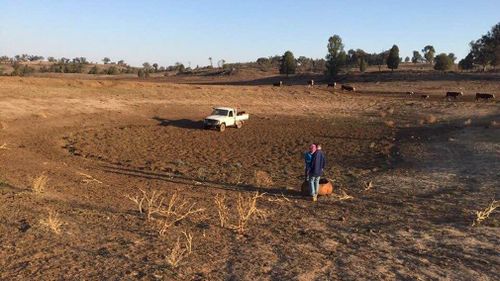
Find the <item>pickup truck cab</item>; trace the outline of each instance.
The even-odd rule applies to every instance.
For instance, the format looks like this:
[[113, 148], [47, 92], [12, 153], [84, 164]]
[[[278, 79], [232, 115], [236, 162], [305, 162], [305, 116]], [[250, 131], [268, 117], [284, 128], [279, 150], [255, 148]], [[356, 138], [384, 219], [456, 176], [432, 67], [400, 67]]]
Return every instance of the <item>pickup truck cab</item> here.
[[213, 128], [217, 129], [222, 132], [228, 127], [232, 127], [241, 128], [245, 121], [249, 119], [249, 114], [246, 114], [244, 111], [238, 112], [237, 109], [228, 107], [214, 107], [211, 115], [205, 118], [203, 124], [204, 129], [209, 129]]

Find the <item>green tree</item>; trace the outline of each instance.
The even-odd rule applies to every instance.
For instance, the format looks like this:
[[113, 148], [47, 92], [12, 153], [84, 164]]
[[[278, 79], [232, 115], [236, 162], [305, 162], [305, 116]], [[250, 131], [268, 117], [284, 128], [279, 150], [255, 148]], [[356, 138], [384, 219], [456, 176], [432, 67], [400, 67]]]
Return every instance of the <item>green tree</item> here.
[[159, 67], [158, 63], [153, 63], [153, 65], [152, 65], [156, 73], [158, 71], [158, 67]]
[[446, 53], [442, 53], [435, 57], [435, 62], [434, 69], [437, 70], [444, 71], [448, 70], [453, 66], [453, 62], [449, 55], [445, 54]]
[[464, 59], [460, 60], [459, 65], [459, 67], [463, 70], [470, 70], [474, 68], [474, 58], [472, 53], [469, 53]]
[[387, 60], [387, 65], [393, 72], [393, 70], [398, 68], [400, 61], [399, 53], [399, 49], [397, 45], [393, 45], [393, 47], [389, 50], [389, 54]]
[[344, 45], [343, 45], [341, 37], [337, 35], [334, 35], [329, 38], [327, 47], [328, 53], [326, 56], [326, 72], [328, 76], [334, 77], [346, 66], [347, 56], [344, 50]]
[[107, 75], [115, 75], [119, 73], [118, 68], [116, 66], [112, 66], [108, 68], [106, 72]]
[[410, 61], [410, 57], [408, 55], [405, 59], [405, 63], [411, 62]]
[[97, 66], [93, 66], [89, 71], [88, 74], [98, 74], [98, 70]]
[[435, 54], [435, 50], [433, 46], [431, 45], [426, 45], [422, 51], [427, 62], [429, 63], [433, 63], [434, 58]]
[[361, 59], [360, 57], [359, 64], [359, 68], [360, 72], [365, 72], [367, 67], [367, 63], [364, 57], [362, 57]]
[[457, 58], [456, 57], [454, 53], [449, 53], [448, 56], [452, 62], [454, 64]]
[[105, 56], [102, 60], [104, 64], [107, 64], [111, 61], [110, 58], [106, 57]]
[[286, 51], [282, 57], [281, 59], [280, 70], [280, 74], [286, 74], [288, 78], [289, 74], [295, 74], [297, 66], [297, 64], [294, 56], [292, 52], [290, 51]]

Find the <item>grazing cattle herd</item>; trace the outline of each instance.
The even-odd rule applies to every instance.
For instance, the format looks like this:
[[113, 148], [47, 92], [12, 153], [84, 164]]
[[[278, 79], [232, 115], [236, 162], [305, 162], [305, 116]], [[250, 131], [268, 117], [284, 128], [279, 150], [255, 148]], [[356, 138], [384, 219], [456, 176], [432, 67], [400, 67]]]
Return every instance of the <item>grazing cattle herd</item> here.
[[[444, 97], [448, 100], [453, 99], [455, 100], [459, 98], [464, 96], [464, 93], [460, 91], [447, 91]], [[476, 101], [481, 100], [494, 100], [496, 95], [489, 93], [476, 93], [475, 98]], [[353, 86], [345, 84], [341, 84], [341, 91], [355, 92], [356, 88]], [[336, 82], [327, 82], [327, 88], [336, 88], [337, 84]], [[307, 80], [307, 86], [312, 88], [315, 84], [315, 81], [311, 79], [312, 80]], [[283, 81], [279, 81], [273, 84], [273, 86], [280, 87], [284, 85]], [[408, 97], [412, 97], [416, 95], [416, 93], [412, 91], [405, 92]], [[431, 96], [427, 94], [420, 94], [420, 99], [427, 99]]]

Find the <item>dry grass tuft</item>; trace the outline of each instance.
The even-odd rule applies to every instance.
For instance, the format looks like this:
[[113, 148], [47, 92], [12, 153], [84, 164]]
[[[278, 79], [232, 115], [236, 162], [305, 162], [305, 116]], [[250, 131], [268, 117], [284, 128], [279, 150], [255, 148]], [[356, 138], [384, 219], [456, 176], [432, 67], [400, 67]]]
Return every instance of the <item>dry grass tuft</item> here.
[[434, 115], [430, 114], [431, 115], [427, 115], [425, 118], [425, 122], [428, 124], [432, 124], [436, 122], [437, 120], [437, 119]]
[[352, 199], [355, 197], [349, 195], [343, 190], [341, 190], [341, 194], [340, 195], [336, 195], [337, 199], [340, 201]]
[[7, 147], [7, 143], [3, 143], [0, 147], [0, 150], [7, 150], [10, 148]]
[[56, 212], [51, 210], [48, 217], [40, 220], [40, 224], [44, 227], [50, 230], [56, 234], [60, 234], [61, 232], [61, 227], [63, 224], [62, 220], [61, 220]]
[[365, 191], [366, 191], [370, 190], [373, 186], [372, 181], [368, 181], [370, 182], [367, 182], [363, 185], [365, 185], [364, 190]]
[[77, 172], [77, 174], [82, 176], [85, 177], [82, 181], [84, 183], [88, 183], [95, 182], [99, 184], [102, 184], [103, 182], [96, 179], [90, 175], [80, 172]]
[[216, 194], [215, 199], [214, 199], [217, 209], [219, 217], [220, 226], [223, 227], [225, 226], [228, 220], [229, 213], [229, 209], [226, 204], [226, 195]]
[[388, 127], [393, 128], [395, 126], [395, 122], [391, 120], [386, 120], [388, 121], [384, 121], [384, 124]]
[[48, 180], [48, 176], [44, 174], [42, 174], [33, 180], [32, 184], [32, 188], [33, 192], [37, 193], [41, 193], [45, 190]]
[[488, 207], [480, 211], [476, 211], [476, 217], [472, 225], [473, 226], [478, 225], [488, 218], [490, 215], [492, 213], [498, 208], [500, 207], [500, 201], [494, 200], [493, 200]]
[[171, 250], [169, 255], [168, 255], [166, 259], [168, 263], [168, 264], [174, 268], [178, 267], [183, 260], [189, 256], [192, 252], [192, 237], [191, 233], [183, 232], [184, 237], [186, 242], [182, 243], [180, 241], [180, 236], [177, 240], [174, 246]]
[[255, 171], [254, 178], [254, 182], [256, 186], [261, 187], [269, 187], [273, 185], [274, 183], [271, 177], [267, 172], [258, 170], [260, 171]]
[[239, 193], [236, 203], [236, 211], [230, 210], [226, 203], [226, 196], [217, 194], [215, 198], [215, 203], [217, 207], [219, 216], [219, 220], [222, 227], [226, 227], [230, 229], [234, 230], [240, 234], [243, 234], [247, 229], [248, 223], [254, 218], [263, 219], [266, 217], [266, 213], [262, 210], [257, 207], [258, 199], [263, 197], [266, 193], [260, 194], [257, 191], [254, 195], [246, 197]]
[[265, 213], [261, 210], [257, 208], [257, 200], [265, 194], [259, 194], [257, 191], [256, 194], [252, 196], [247, 197], [243, 197], [241, 193], [238, 194], [237, 205], [238, 223], [234, 226], [238, 233], [243, 234], [249, 221], [253, 216], [260, 218], [265, 218]]

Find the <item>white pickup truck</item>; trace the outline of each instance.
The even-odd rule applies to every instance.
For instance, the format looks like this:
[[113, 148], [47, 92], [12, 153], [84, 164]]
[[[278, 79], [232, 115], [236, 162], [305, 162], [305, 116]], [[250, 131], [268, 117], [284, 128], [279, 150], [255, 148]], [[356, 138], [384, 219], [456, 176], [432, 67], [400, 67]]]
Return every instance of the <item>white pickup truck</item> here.
[[239, 113], [235, 108], [225, 107], [214, 107], [211, 115], [205, 118], [203, 124], [204, 129], [209, 129], [213, 128], [217, 129], [222, 133], [227, 127], [231, 127], [233, 126], [237, 128], [241, 128], [245, 121], [249, 119], [249, 114], [247, 114], [243, 111]]

